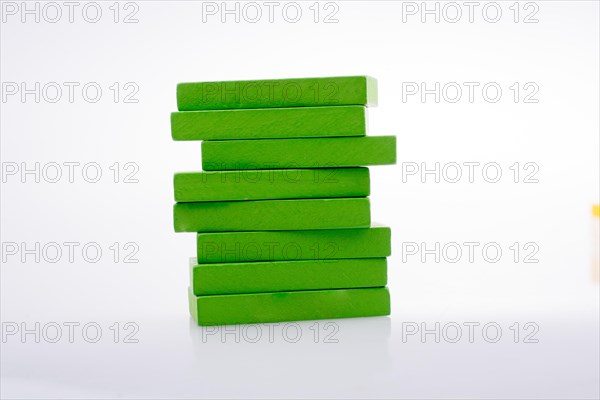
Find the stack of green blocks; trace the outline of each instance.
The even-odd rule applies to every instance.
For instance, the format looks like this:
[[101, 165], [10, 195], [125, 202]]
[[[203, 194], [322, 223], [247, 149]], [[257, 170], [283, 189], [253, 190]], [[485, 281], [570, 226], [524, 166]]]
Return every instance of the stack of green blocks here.
[[172, 136], [174, 140], [202, 141], [202, 172], [176, 173], [174, 179], [174, 226], [176, 232], [195, 232], [197, 236], [197, 257], [190, 260], [191, 282], [189, 292], [190, 314], [199, 325], [217, 325], [390, 315], [390, 300], [387, 285], [387, 258], [391, 253], [391, 233], [389, 227], [371, 226], [370, 211], [370, 178], [368, 166], [394, 164], [396, 160], [396, 141], [394, 136], [366, 136], [366, 107], [376, 105], [377, 87], [374, 78], [362, 76], [345, 77], [191, 83], [182, 83], [177, 86], [178, 111], [171, 114]]

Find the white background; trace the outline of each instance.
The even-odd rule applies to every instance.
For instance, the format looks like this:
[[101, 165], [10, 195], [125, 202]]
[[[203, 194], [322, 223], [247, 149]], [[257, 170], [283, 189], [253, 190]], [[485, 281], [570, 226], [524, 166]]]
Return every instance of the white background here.
[[[412, 5], [400, 2], [337, 1], [337, 23], [323, 23], [324, 2], [316, 24], [311, 2], [300, 2], [303, 14], [298, 23], [286, 22], [278, 8], [271, 24], [265, 14], [256, 24], [216, 14], [203, 21], [202, 2], [137, 2], [137, 23], [113, 23], [112, 2], [101, 3], [102, 17], [98, 23], [85, 22], [79, 5], [70, 24], [65, 5], [61, 21], [53, 23], [3, 12], [1, 31], [1, 80], [34, 87], [35, 83], [97, 82], [104, 91], [98, 103], [87, 102], [76, 88], [72, 104], [65, 91], [57, 103], [16, 95], [3, 98], [1, 106], [1, 155], [3, 167], [68, 162], [99, 163], [103, 174], [99, 183], [86, 183], [78, 169], [72, 184], [65, 175], [57, 184], [13, 174], [2, 183], [2, 242], [26, 243], [29, 248], [51, 242], [98, 243], [104, 252], [100, 262], [86, 262], [79, 247], [71, 264], [66, 253], [57, 263], [5, 254], [1, 271], [2, 326], [63, 325], [63, 337], [57, 343], [18, 334], [6, 337], [1, 350], [2, 398], [330, 397], [360, 397], [599, 398], [599, 285], [591, 280], [594, 222], [590, 205], [599, 200], [599, 6], [593, 1], [519, 3], [519, 22], [514, 22], [513, 2], [498, 2], [503, 14], [497, 23], [485, 21], [482, 1], [469, 22], [468, 8], [459, 2], [463, 15], [457, 23], [404, 13]], [[258, 343], [247, 341], [248, 331], [212, 335], [191, 323], [187, 310], [188, 258], [194, 254], [194, 235], [172, 232], [172, 176], [175, 171], [200, 169], [200, 144], [170, 141], [169, 113], [176, 110], [175, 90], [177, 82], [240, 79], [352, 75], [376, 76], [379, 84], [379, 107], [369, 109], [370, 134], [398, 136], [398, 166], [372, 167], [372, 219], [392, 227], [394, 252], [389, 261], [389, 286], [392, 296], [392, 317], [300, 323], [301, 340], [291, 344], [278, 326], [270, 343], [266, 326]], [[456, 263], [403, 255], [403, 243], [498, 242], [504, 254], [498, 263], [486, 262], [479, 251], [473, 264], [464, 257]], [[498, 183], [487, 183], [478, 168], [473, 184], [464, 176], [458, 183], [402, 176], [403, 163], [499, 163], [503, 174]], [[414, 96], [402, 101], [403, 83], [479, 82], [472, 104], [465, 93], [457, 103]], [[403, 336], [411, 322], [429, 329], [455, 323], [464, 327], [458, 344], [432, 336]], [[113, 183], [113, 163], [139, 165], [138, 183]], [[139, 88], [135, 103], [114, 102], [110, 85], [134, 82]], [[513, 183], [512, 164], [536, 163], [538, 183]], [[109, 245], [135, 242], [138, 263], [115, 262]], [[536, 263], [513, 262], [512, 243], [537, 243]], [[537, 84], [536, 103], [514, 102], [511, 85]], [[80, 326], [92, 322], [102, 327], [102, 338], [94, 344], [84, 341]], [[504, 91], [494, 104], [481, 97], [481, 86], [495, 81]], [[498, 343], [487, 343], [480, 328], [491, 321], [503, 329]], [[136, 343], [123, 343], [126, 321], [137, 325]], [[534, 343], [523, 343], [527, 321], [538, 327]], [[80, 323], [70, 344], [64, 322]], [[480, 323], [471, 344], [465, 322]], [[335, 328], [337, 343], [324, 343], [323, 334]], [[524, 23], [522, 19], [536, 8], [537, 23]], [[121, 4], [119, 20], [135, 8]], [[120, 322], [118, 344], [109, 328]], [[514, 322], [520, 323], [518, 343], [514, 343]], [[315, 344], [315, 326], [321, 334]]]

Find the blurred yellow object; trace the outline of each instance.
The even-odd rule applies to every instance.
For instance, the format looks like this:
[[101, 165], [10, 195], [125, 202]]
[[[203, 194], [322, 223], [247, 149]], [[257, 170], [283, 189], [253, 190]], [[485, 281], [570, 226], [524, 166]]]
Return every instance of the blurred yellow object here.
[[592, 245], [592, 280], [598, 284], [600, 281], [600, 204], [594, 204], [592, 207], [593, 222]]

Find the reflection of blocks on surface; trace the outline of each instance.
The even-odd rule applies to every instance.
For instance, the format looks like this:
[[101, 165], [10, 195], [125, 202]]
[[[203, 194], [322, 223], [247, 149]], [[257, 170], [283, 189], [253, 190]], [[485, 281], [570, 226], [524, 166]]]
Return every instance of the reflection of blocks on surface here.
[[370, 179], [368, 166], [396, 163], [396, 138], [392, 136], [366, 136], [366, 106], [376, 104], [376, 80], [361, 76], [278, 80], [192, 83], [179, 84], [177, 90], [178, 110], [171, 117], [172, 136], [176, 140], [202, 140], [202, 172], [177, 173], [174, 178], [174, 227], [177, 232], [195, 232], [197, 236], [197, 258], [190, 260], [190, 314], [199, 325], [220, 325], [390, 315], [390, 300], [387, 288], [387, 258], [391, 253], [391, 233], [388, 227], [371, 226], [369, 201]]

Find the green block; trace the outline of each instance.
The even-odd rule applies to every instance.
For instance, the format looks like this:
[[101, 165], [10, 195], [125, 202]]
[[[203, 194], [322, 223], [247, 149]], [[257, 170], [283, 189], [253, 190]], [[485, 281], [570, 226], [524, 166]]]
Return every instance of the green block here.
[[216, 263], [262, 261], [319, 260], [358, 258], [369, 258], [386, 257], [391, 255], [391, 230], [387, 227], [372, 227], [355, 229], [330, 229], [295, 231], [275, 231], [227, 232], [197, 233], [197, 258], [200, 263]]
[[177, 85], [177, 103], [179, 111], [262, 108], [286, 107], [351, 105], [377, 105], [377, 81], [373, 78], [365, 76], [349, 76], [347, 77], [335, 77], [283, 79], [182, 83]]
[[174, 177], [174, 186], [175, 202], [186, 202], [283, 199], [320, 198], [353, 197], [364, 197], [370, 195], [370, 180], [368, 168], [338, 168], [336, 169], [295, 169], [273, 170], [243, 170], [237, 171], [177, 173]]
[[368, 198], [341, 198], [337, 199], [266, 200], [254, 201], [176, 203], [174, 207], [174, 227], [176, 232], [218, 232], [268, 230], [297, 230], [351, 228], [364, 228], [370, 226], [370, 206]]
[[338, 106], [336, 107], [312, 107], [257, 109], [223, 110], [177, 112], [171, 113], [171, 131], [173, 140], [207, 140], [286, 138], [356, 136], [364, 136], [366, 132], [366, 109], [362, 106]]
[[343, 318], [377, 316], [390, 315], [390, 298], [388, 288], [376, 288], [344, 289], [247, 294], [200, 296], [196, 296], [189, 290], [189, 302], [191, 317], [200, 325], [222, 325], [277, 322], [307, 320]]
[[339, 138], [291, 139], [226, 141], [202, 142], [202, 168], [207, 171], [222, 170], [296, 168], [351, 167], [375, 165], [396, 164], [396, 136], [370, 136], [369, 137]]
[[387, 267], [386, 258], [344, 259], [258, 262], [206, 264], [197, 264], [196, 259], [192, 257], [190, 265], [192, 291], [196, 295], [217, 295], [326, 289], [338, 289], [380, 287], [386, 286], [387, 281]]

